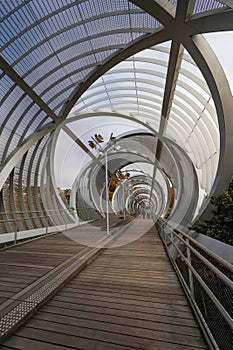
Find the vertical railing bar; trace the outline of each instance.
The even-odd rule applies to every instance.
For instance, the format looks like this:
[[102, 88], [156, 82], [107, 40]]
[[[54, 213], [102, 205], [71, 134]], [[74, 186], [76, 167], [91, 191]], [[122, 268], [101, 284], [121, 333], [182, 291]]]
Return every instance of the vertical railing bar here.
[[15, 227], [14, 240], [14, 244], [15, 246], [17, 242], [18, 228], [18, 218], [19, 217], [15, 216]]
[[[191, 295], [193, 299], [195, 299], [194, 288], [193, 278], [193, 274], [190, 268], [188, 267], [189, 284], [190, 288]], [[190, 249], [188, 245], [186, 245], [187, 257], [190, 264], [191, 265], [192, 265], [191, 254]], [[187, 237], [185, 242], [189, 244], [189, 241]]]

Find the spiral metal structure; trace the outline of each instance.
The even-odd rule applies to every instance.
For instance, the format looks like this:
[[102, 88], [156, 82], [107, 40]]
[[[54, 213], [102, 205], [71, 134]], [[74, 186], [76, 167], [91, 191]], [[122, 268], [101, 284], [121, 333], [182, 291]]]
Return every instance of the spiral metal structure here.
[[[202, 215], [207, 215], [210, 195], [221, 193], [229, 184], [233, 171], [232, 153], [233, 145], [233, 99], [229, 84], [223, 69], [213, 49], [205, 38], [207, 33], [233, 31], [233, 6], [231, 0], [146, 0], [51, 0], [1, 0], [1, 52], [0, 177], [0, 233], [11, 232], [13, 228], [11, 223], [20, 215], [19, 230], [29, 230], [45, 226], [47, 213], [58, 213], [49, 217], [49, 224], [75, 223], [78, 218], [84, 220], [104, 215], [107, 205], [116, 213], [141, 214], [156, 218], [161, 216], [178, 225], [186, 226]], [[54, 162], [54, 156], [61, 132], [86, 156], [86, 163], [75, 176], [72, 186], [70, 206], [77, 209], [77, 213], [64, 212], [64, 216], [59, 214], [66, 206], [59, 193]], [[91, 150], [77, 129], [86, 121], [85, 130], [92, 132], [92, 120], [98, 120], [98, 131], [103, 127], [111, 131], [114, 123], [123, 126], [112, 143], [107, 141], [102, 144], [102, 151]], [[108, 185], [116, 183], [109, 202], [104, 183], [104, 154], [108, 156]], [[125, 124], [134, 126], [132, 130], [123, 130]]]

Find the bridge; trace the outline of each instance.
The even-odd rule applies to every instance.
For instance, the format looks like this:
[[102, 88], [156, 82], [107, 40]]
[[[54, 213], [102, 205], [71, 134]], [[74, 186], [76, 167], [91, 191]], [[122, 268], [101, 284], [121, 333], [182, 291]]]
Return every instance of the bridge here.
[[232, 72], [233, 6], [231, 0], [48, 0], [0, 0], [1, 30], [0, 82], [1, 86], [0, 141], [0, 314], [1, 348], [5, 349], [128, 349], [191, 349], [232, 350], [232, 246], [191, 230], [197, 220], [210, 220], [212, 213], [211, 197], [225, 193], [233, 177], [232, 151], [233, 147], [233, 87]]
[[[232, 266], [211, 254], [208, 258], [208, 250], [190, 241], [187, 247], [189, 254], [183, 251], [183, 260], [179, 256], [173, 259], [168, 243], [169, 233], [165, 240], [157, 231], [152, 220], [148, 219], [130, 217], [125, 221], [111, 216], [110, 235], [106, 236], [106, 221], [102, 219], [62, 232], [45, 235], [4, 249], [1, 253], [1, 287], [0, 324], [2, 349], [98, 349], [194, 349], [209, 349], [212, 345], [210, 340], [217, 343], [220, 349], [230, 349], [232, 344], [231, 320], [232, 286]], [[184, 259], [188, 259], [188, 265], [182, 266]], [[218, 333], [216, 328], [222, 327], [222, 333]], [[189, 281], [186, 273], [185, 268], [189, 271]], [[215, 336], [208, 337], [212, 330]], [[202, 248], [205, 254], [199, 255]], [[190, 259], [190, 249], [193, 255]], [[87, 247], [87, 235], [89, 243]]]

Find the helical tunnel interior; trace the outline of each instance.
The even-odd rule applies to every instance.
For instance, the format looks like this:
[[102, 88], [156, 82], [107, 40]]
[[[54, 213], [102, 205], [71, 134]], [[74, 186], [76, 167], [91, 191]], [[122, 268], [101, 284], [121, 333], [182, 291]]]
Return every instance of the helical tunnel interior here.
[[[1, 44], [0, 187], [0, 233], [19, 231], [35, 230], [46, 226], [55, 227], [65, 223], [70, 224], [105, 216], [107, 208], [113, 213], [123, 215], [145, 215], [156, 220], [160, 217], [177, 226], [187, 227], [201, 216], [209, 215], [209, 197], [227, 188], [233, 172], [232, 152], [233, 146], [233, 99], [228, 74], [220, 62], [208, 35], [233, 33], [233, 6], [231, 1], [204, 0], [140, 1], [117, 0], [47, 1], [22, 0], [6, 1], [1, 0]], [[60, 190], [63, 186], [71, 189], [69, 204], [63, 201]], [[100, 143], [95, 144], [95, 135], [103, 137]], [[90, 148], [90, 141], [94, 142], [94, 148]], [[108, 169], [106, 178], [106, 161]]]

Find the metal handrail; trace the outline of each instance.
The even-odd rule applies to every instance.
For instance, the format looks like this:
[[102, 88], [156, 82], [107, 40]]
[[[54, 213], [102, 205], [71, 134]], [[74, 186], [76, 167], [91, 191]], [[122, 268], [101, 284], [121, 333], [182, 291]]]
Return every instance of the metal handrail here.
[[[4, 232], [0, 232], [0, 236], [5, 238], [0, 242], [0, 244], [8, 244], [12, 242], [16, 244], [18, 241], [20, 239], [25, 239], [25, 235], [29, 238], [33, 237], [32, 232], [37, 229], [45, 229], [45, 234], [57, 227], [59, 231], [64, 224], [66, 229], [68, 224], [79, 224], [80, 222], [75, 208], [68, 208], [64, 208], [49, 210], [41, 209], [43, 210], [21, 211], [12, 211], [0, 212], [0, 224], [4, 228]], [[35, 224], [37, 219], [40, 221], [40, 225]], [[31, 229], [28, 225], [28, 223], [34, 224]], [[34, 236], [39, 234], [35, 232]], [[57, 222], [58, 218], [61, 223]], [[72, 219], [70, 223], [68, 219]], [[27, 235], [25, 232], [28, 232], [28, 237]], [[22, 237], [22, 231], [23, 232], [23, 238]]]
[[77, 210], [74, 208], [67, 207], [67, 208], [60, 209], [46, 210], [45, 209], [39, 210], [35, 211], [37, 210], [25, 211], [8, 211], [0, 212], [0, 215], [4, 215], [11, 214], [11, 215], [18, 214], [39, 213], [43, 212], [48, 213], [52, 212], [69, 211], [71, 212]]
[[[228, 341], [233, 328], [233, 320], [230, 314], [231, 310], [230, 305], [225, 307], [226, 303], [222, 303], [221, 290], [219, 294], [214, 284], [216, 279], [223, 289], [225, 293], [229, 293], [229, 304], [232, 297], [233, 285], [233, 281], [227, 276], [231, 276], [233, 272], [233, 266], [197, 241], [188, 234], [167, 224], [165, 220], [159, 219], [156, 224], [158, 228], [169, 257], [175, 269], [192, 307], [196, 315], [210, 348], [215, 350], [226, 349], [230, 348], [231, 344], [223, 344], [223, 339], [217, 334], [213, 334], [213, 331], [216, 330], [216, 322], [225, 322], [226, 341]], [[216, 311], [215, 320], [212, 320], [213, 316], [210, 309], [210, 305], [214, 305]], [[200, 303], [200, 295], [202, 296], [204, 292], [209, 301], [207, 304], [209, 310], [206, 306], [206, 299], [202, 298]], [[221, 270], [211, 262], [208, 258], [221, 266]], [[196, 257], [198, 260], [198, 268], [195, 264]], [[203, 256], [198, 249], [201, 250], [206, 257]], [[209, 275], [204, 274], [209, 271]], [[210, 315], [211, 317], [208, 316], [208, 310]], [[194, 279], [196, 282], [194, 287]], [[202, 311], [204, 304], [204, 312]], [[225, 275], [223, 271], [227, 272]]]
[[[13, 222], [24, 222], [29, 221], [35, 219], [45, 219], [49, 218], [52, 219], [64, 213], [72, 214], [75, 219], [75, 215], [77, 215], [77, 209], [79, 209], [80, 211], [80, 208], [74, 208], [66, 207], [68, 208], [49, 210], [44, 210], [38, 211], [34, 210], [30, 211], [10, 211], [0, 212], [0, 216], [6, 217], [7, 215], [7, 221], [8, 223]], [[83, 212], [84, 212], [89, 215], [92, 212], [96, 212], [95, 209], [91, 210], [90, 211], [90, 207], [87, 211], [86, 208], [81, 208], [82, 213]], [[6, 223], [6, 219], [0, 219], [0, 223]], [[41, 214], [39, 215], [34, 215], [36, 214]], [[20, 216], [22, 215], [23, 217]], [[10, 218], [13, 217], [15, 218]]]
[[[222, 305], [215, 296], [210, 289], [203, 280], [197, 272], [193, 267], [189, 260], [187, 259], [177, 245], [177, 244], [173, 242], [173, 244], [179, 253], [182, 258], [191, 270], [192, 272], [198, 280], [199, 282], [205, 290], [216, 306], [229, 325], [232, 330], [233, 328], [233, 320], [226, 310], [222, 307]], [[233, 287], [233, 283], [224, 275], [227, 280], [228, 285], [232, 288]], [[189, 246], [187, 243], [186, 246]]]
[[[205, 246], [200, 243], [188, 234], [185, 233], [176, 228], [173, 231], [183, 235], [183, 236], [187, 238], [191, 241], [197, 246], [207, 253], [210, 257], [214, 258], [217, 262], [223, 265], [227, 268], [233, 272], [233, 265], [232, 265], [221, 257], [213, 252], [213, 251], [209, 249]], [[191, 233], [193, 232], [191, 231], [190, 231]]]
[[[173, 231], [173, 232], [177, 238], [185, 244], [199, 259], [203, 261], [204, 264], [208, 266], [211, 270], [213, 270], [216, 275], [226, 284], [231, 288], [233, 288], [233, 282], [227, 277], [210, 262], [197, 251], [186, 241], [182, 238], [176, 233], [176, 230]], [[233, 266], [225, 261], [226, 260], [221, 259], [221, 264], [228, 268], [233, 272]], [[212, 251], [210, 255], [210, 253], [208, 254], [214, 258], [219, 256], [215, 255], [217, 254], [212, 254]], [[182, 234], [191, 241], [191, 237], [186, 234]], [[199, 244], [199, 247], [204, 250], [202, 245]], [[196, 241], [192, 239], [193, 243], [197, 244], [196, 243]], [[211, 252], [207, 249], [204, 251], [208, 252], [207, 251]], [[182, 232], [180, 230], [179, 233], [181, 233]]]

